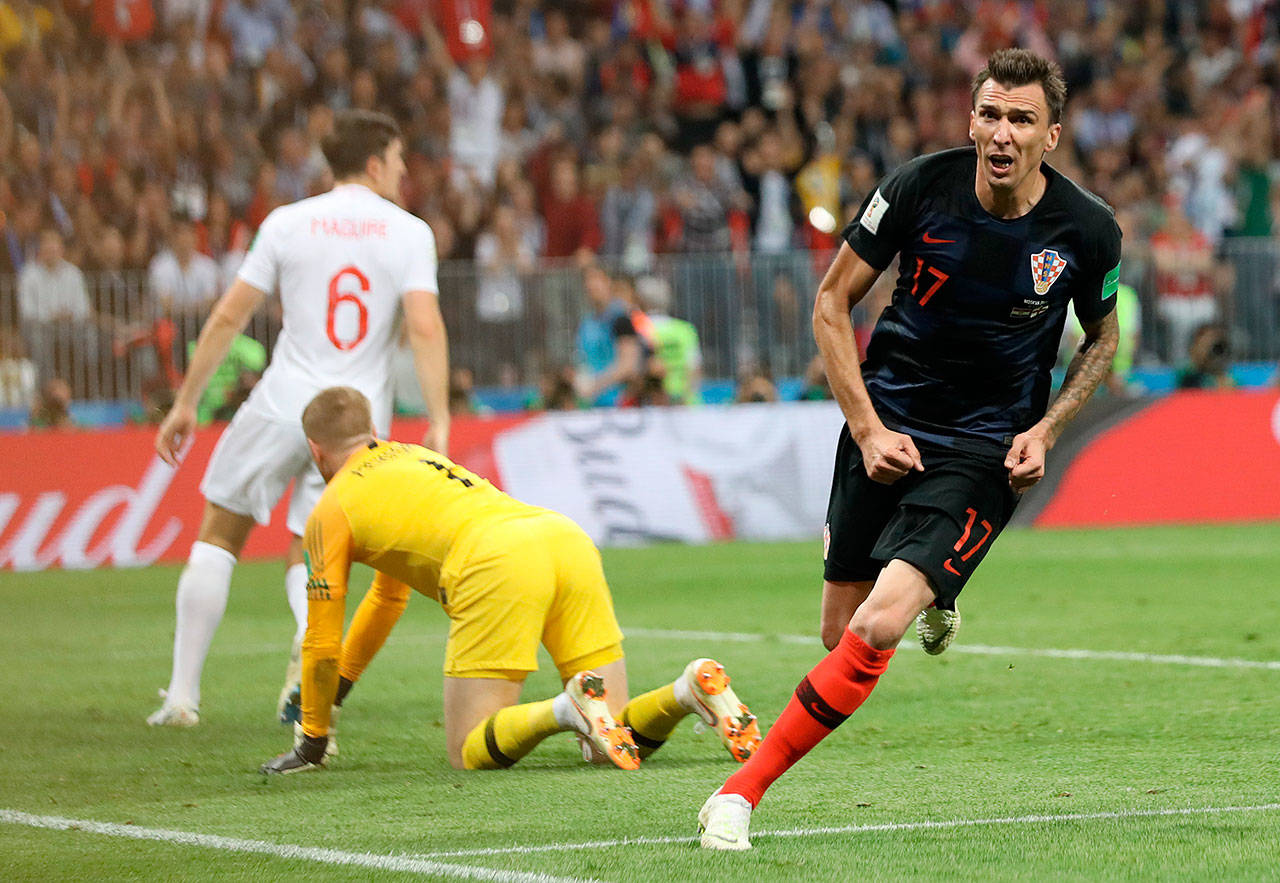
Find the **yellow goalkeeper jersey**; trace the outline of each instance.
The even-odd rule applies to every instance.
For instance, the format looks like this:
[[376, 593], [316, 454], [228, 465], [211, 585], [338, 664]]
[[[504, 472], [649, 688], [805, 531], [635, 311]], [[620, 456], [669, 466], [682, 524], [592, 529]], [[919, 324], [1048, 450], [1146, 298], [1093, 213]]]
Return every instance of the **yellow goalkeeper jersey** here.
[[371, 594], [377, 599], [397, 599], [373, 622], [353, 621], [352, 631], [358, 638], [342, 658], [343, 673], [354, 679], [377, 650], [407, 602], [409, 587], [444, 603], [441, 585], [450, 585], [464, 564], [477, 536], [500, 521], [546, 512], [511, 498], [484, 479], [435, 452], [417, 445], [378, 441], [352, 455], [329, 483], [306, 524], [304, 552], [308, 571], [308, 625], [303, 647], [303, 724], [310, 736], [326, 733], [331, 701], [336, 692], [349, 573], [351, 562], [363, 562], [378, 571]]
[[454, 573], [464, 560], [472, 533], [501, 519], [546, 511], [512, 499], [484, 479], [435, 452], [421, 446], [380, 441], [352, 455], [329, 483], [308, 520], [305, 533], [309, 597], [315, 599], [345, 593], [350, 563], [362, 562], [438, 600], [441, 577]]

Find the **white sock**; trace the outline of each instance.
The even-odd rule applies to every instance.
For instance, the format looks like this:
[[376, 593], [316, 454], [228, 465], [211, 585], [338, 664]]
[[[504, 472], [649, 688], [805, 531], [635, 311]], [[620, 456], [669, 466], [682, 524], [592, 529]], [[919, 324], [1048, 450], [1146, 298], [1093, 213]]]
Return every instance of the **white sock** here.
[[692, 713], [696, 713], [700, 715], [704, 714], [701, 706], [693, 696], [692, 691], [686, 678], [682, 675], [673, 682], [674, 695], [678, 703]]
[[305, 633], [307, 623], [308, 611], [307, 586], [308, 577], [306, 565], [301, 562], [288, 567], [285, 574], [285, 587], [287, 600], [296, 621], [295, 643], [299, 643]]
[[573, 731], [585, 734], [589, 731], [589, 727], [566, 692], [562, 692], [553, 699], [553, 713], [558, 724], [566, 731]]
[[198, 541], [193, 544], [187, 563], [179, 579], [176, 597], [176, 622], [172, 673], [166, 704], [198, 707], [200, 699], [200, 683], [202, 670], [213, 636], [226, 608], [231, 578], [236, 559], [229, 551], [208, 543]]

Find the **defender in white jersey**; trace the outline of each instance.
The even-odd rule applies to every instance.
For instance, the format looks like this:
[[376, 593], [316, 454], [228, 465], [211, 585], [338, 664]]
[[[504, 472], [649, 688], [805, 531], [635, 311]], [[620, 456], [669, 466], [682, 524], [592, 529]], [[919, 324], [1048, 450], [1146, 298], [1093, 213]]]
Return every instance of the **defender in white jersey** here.
[[330, 192], [276, 209], [265, 220], [236, 278], [207, 319], [175, 403], [159, 430], [155, 446], [164, 460], [175, 465], [196, 424], [196, 403], [233, 340], [269, 293], [279, 291], [284, 323], [265, 374], [218, 441], [200, 487], [206, 501], [202, 525], [179, 581], [172, 678], [162, 707], [147, 719], [151, 725], [193, 726], [199, 721], [200, 675], [213, 634], [225, 610], [232, 569], [255, 522], [264, 524], [291, 481], [295, 482], [286, 521], [292, 537], [285, 580], [287, 597], [297, 624], [294, 649], [279, 706], [281, 713], [300, 676], [297, 650], [307, 619], [306, 575], [300, 536], [325, 483], [311, 460], [300, 419], [303, 408], [320, 390], [337, 385], [353, 386], [369, 398], [380, 438], [389, 434], [392, 396], [389, 364], [401, 308], [431, 423], [424, 445], [446, 452], [449, 431], [447, 338], [439, 309], [435, 241], [429, 225], [393, 204], [405, 170], [400, 133], [394, 121], [382, 114], [351, 110], [337, 115], [333, 133], [321, 144], [337, 182]]

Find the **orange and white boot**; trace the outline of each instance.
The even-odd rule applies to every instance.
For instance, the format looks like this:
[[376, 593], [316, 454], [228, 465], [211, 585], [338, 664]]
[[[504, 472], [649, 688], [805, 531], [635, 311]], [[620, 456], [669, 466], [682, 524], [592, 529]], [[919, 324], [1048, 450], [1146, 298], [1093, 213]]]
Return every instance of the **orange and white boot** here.
[[592, 671], [584, 671], [576, 674], [566, 683], [565, 692], [579, 720], [574, 721], [575, 727], [592, 746], [596, 752], [606, 757], [614, 764], [623, 770], [634, 770], [640, 767], [640, 755], [629, 730], [614, 719], [605, 701], [604, 678]]
[[757, 718], [739, 698], [730, 686], [730, 679], [722, 665], [711, 658], [698, 658], [687, 665], [683, 674], [675, 683], [677, 700], [701, 717], [704, 722], [715, 730], [729, 753], [739, 762], [746, 762], [762, 741]]

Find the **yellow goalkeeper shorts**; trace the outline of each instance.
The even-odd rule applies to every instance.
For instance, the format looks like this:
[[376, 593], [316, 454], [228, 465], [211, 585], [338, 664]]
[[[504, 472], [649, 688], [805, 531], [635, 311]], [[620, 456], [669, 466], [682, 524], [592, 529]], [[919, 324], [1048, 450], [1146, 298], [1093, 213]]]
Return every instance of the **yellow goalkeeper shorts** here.
[[622, 658], [621, 636], [598, 550], [579, 525], [559, 513], [547, 511], [503, 520], [483, 528], [469, 540], [465, 560], [442, 583], [444, 608], [451, 621], [444, 666], [445, 676], [520, 680], [537, 669], [537, 647], [542, 642], [564, 679], [581, 670], [604, 665]]

